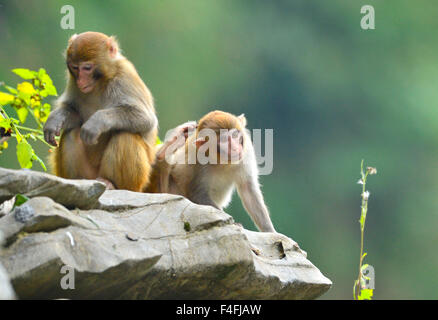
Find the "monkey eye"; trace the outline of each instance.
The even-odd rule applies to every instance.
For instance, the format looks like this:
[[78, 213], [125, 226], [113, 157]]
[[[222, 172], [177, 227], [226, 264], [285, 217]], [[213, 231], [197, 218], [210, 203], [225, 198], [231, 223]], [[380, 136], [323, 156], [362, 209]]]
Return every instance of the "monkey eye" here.
[[77, 69], [78, 71], [78, 66], [76, 66], [72, 65], [71, 68], [76, 71]]
[[92, 67], [91, 65], [87, 65], [83, 67], [84, 70], [89, 71], [93, 68]]

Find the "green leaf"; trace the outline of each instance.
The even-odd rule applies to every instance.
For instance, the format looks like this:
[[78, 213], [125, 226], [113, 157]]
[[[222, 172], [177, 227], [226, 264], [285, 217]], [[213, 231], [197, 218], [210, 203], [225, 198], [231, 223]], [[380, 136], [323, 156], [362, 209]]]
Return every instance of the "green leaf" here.
[[44, 68], [40, 68], [38, 72], [38, 78], [42, 79], [41, 78], [41, 77], [47, 74], [45, 69]]
[[32, 71], [28, 69], [20, 68], [17, 68], [12, 70], [12, 72], [13, 72], [22, 78], [26, 80], [28, 80], [36, 78], [37, 74], [35, 71]]
[[6, 129], [4, 130], [9, 130], [11, 127], [11, 120], [9, 119], [1, 118], [0, 116], [0, 127]]
[[40, 91], [40, 95], [44, 98], [46, 98], [49, 94], [47, 90], [45, 89], [44, 89]]
[[25, 123], [28, 113], [28, 110], [26, 108], [22, 107], [20, 108], [16, 108], [16, 112], [21, 123]]
[[39, 74], [39, 76], [38, 76], [41, 81], [43, 85], [45, 90], [45, 94], [56, 96], [57, 96], [57, 91], [54, 85], [53, 84], [52, 80], [48, 74], [46, 73], [44, 69], [40, 69]]
[[372, 300], [373, 294], [373, 289], [362, 289], [358, 297], [359, 300]]
[[51, 108], [50, 104], [46, 103], [34, 112], [35, 116], [43, 123], [45, 123], [50, 113]]
[[45, 74], [44, 74], [39, 77], [39, 78], [44, 85], [52, 85], [53, 83], [49, 75]]
[[15, 198], [15, 201], [13, 207], [14, 208], [23, 204], [29, 200], [30, 199], [26, 196], [21, 194], [17, 194]]
[[8, 148], [8, 144], [7, 141], [3, 141], [2, 145], [1, 143], [0, 146], [0, 152], [1, 154], [1, 150], [7, 149]]
[[19, 91], [18, 96], [21, 99], [28, 105], [32, 104], [31, 103], [31, 95], [25, 92], [21, 91]]
[[3, 105], [9, 104], [14, 101], [14, 96], [10, 94], [2, 92], [0, 92], [0, 104]]
[[16, 148], [17, 158], [22, 169], [23, 168], [31, 168], [32, 166], [32, 159], [34, 155], [34, 152], [31, 146], [27, 141], [23, 140], [18, 143]]
[[46, 85], [45, 88], [45, 89], [49, 96], [50, 95], [55, 96], [59, 95], [57, 93], [56, 87], [51, 84], [50, 85]]
[[18, 83], [17, 88], [19, 92], [23, 92], [30, 95], [31, 96], [36, 93], [36, 91], [32, 84], [28, 82], [23, 82], [19, 84]]
[[16, 89], [6, 85], [3, 86], [11, 93], [15, 95], [19, 92], [16, 90]]
[[156, 144], [157, 145], [163, 144], [162, 143], [162, 142], [158, 136], [157, 135]]

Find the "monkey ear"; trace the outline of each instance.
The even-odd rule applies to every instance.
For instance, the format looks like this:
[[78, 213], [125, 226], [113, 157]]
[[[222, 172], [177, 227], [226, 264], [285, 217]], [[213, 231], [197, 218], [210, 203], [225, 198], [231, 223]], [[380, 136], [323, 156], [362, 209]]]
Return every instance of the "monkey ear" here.
[[68, 41], [68, 45], [69, 45], [76, 39], [78, 35], [76, 33], [74, 34], [70, 37]]
[[108, 40], [108, 48], [111, 59], [112, 58], [118, 57], [117, 56], [119, 52], [119, 49], [117, 41], [115, 37], [113, 36], [111, 36]]
[[238, 118], [241, 123], [243, 127], [246, 127], [247, 121], [245, 116], [242, 112], [242, 114], [238, 116]]

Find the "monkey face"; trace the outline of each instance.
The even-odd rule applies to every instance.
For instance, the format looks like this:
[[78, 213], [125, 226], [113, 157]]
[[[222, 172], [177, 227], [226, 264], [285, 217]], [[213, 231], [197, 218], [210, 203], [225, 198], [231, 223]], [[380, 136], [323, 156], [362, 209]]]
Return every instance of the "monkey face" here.
[[73, 63], [69, 63], [69, 69], [76, 81], [76, 85], [81, 92], [85, 94], [91, 92], [94, 88], [99, 77], [99, 72], [97, 71], [96, 66], [93, 62], [87, 61], [85, 62], [80, 62], [77, 64]]
[[235, 128], [228, 130], [221, 130], [218, 139], [218, 151], [221, 157], [225, 157], [229, 161], [232, 163], [238, 162], [242, 159], [243, 147], [243, 135], [241, 131]]
[[78, 35], [74, 35], [70, 38], [66, 53], [68, 69], [73, 77], [79, 90], [83, 93], [91, 93], [98, 83], [102, 83], [101, 79], [112, 79], [118, 71], [118, 69], [113, 62], [119, 58], [118, 47], [116, 40], [112, 37], [109, 37], [104, 34], [96, 32], [86, 32]]

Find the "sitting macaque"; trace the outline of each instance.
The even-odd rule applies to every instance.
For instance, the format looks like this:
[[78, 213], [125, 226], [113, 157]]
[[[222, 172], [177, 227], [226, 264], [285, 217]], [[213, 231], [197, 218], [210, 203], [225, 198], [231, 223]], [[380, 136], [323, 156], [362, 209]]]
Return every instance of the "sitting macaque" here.
[[202, 118], [199, 123], [189, 122], [175, 128], [167, 138], [157, 152], [156, 162], [152, 171], [151, 183], [147, 191], [182, 195], [195, 203], [203, 205], [209, 205], [222, 210], [230, 203], [235, 187], [245, 208], [260, 231], [267, 232], [276, 232], [271, 221], [258, 181], [258, 170], [255, 152], [246, 125], [245, 115], [235, 116], [227, 112], [213, 111]]
[[138, 74], [133, 64], [122, 55], [115, 39], [99, 32], [86, 32], [71, 37], [68, 43], [66, 54], [66, 63], [68, 71], [67, 87], [56, 103], [57, 108], [50, 115], [44, 127], [45, 140], [52, 145], [57, 146], [56, 136], [61, 135], [59, 146], [49, 157], [54, 172], [57, 176], [73, 179], [97, 179], [105, 183], [108, 188], [127, 189], [133, 191], [143, 191], [149, 181], [151, 166], [155, 159], [155, 149], [158, 121], [156, 117], [152, 95]]

